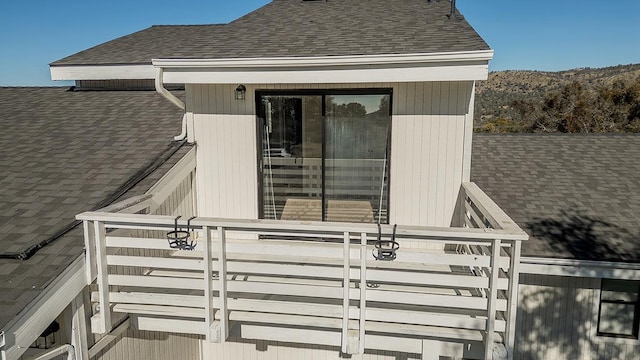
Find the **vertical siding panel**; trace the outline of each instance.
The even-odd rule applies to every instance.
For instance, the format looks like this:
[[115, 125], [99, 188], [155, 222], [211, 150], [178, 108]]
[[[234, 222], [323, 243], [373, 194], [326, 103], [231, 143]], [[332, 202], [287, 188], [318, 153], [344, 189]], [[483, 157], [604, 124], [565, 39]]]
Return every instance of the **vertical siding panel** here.
[[456, 161], [455, 154], [457, 153], [456, 149], [457, 141], [460, 136], [456, 131], [459, 118], [459, 95], [458, 97], [459, 90], [463, 84], [459, 82], [455, 82], [451, 84], [449, 91], [449, 108], [446, 125], [448, 133], [446, 149], [442, 149], [446, 152], [442, 156], [446, 158], [445, 167], [446, 176], [445, 181], [444, 194], [443, 219], [441, 223], [442, 226], [447, 226], [451, 223], [451, 219], [453, 214], [453, 207], [455, 203], [454, 192], [457, 183], [456, 178], [460, 171], [455, 166]]
[[439, 124], [441, 109], [441, 99], [442, 83], [434, 83], [432, 102], [432, 115], [430, 118], [431, 126], [429, 154], [429, 177], [427, 183], [429, 193], [428, 210], [428, 226], [437, 226], [436, 216], [437, 218], [437, 185], [438, 181], [437, 180], [439, 175], [437, 166], [438, 162], [440, 142], [440, 137], [437, 135], [440, 134], [440, 128]]
[[412, 211], [414, 218], [411, 223], [418, 224], [425, 224], [426, 219], [422, 218], [420, 209], [422, 205], [419, 201], [422, 188], [422, 172], [420, 168], [422, 156], [422, 143], [425, 142], [425, 118], [423, 114], [423, 103], [424, 89], [425, 83], [414, 83], [414, 93], [412, 100], [414, 104], [413, 111], [413, 121], [414, 125], [413, 134], [414, 139], [413, 141], [412, 162], [413, 166], [411, 171], [412, 185], [411, 189], [413, 193], [413, 209]]
[[441, 98], [440, 113], [438, 117], [438, 121], [440, 130], [439, 135], [439, 145], [437, 149], [437, 182], [436, 213], [436, 226], [443, 226], [444, 222], [444, 210], [446, 206], [445, 199], [447, 198], [444, 190], [446, 186], [446, 179], [448, 164], [447, 165], [446, 153], [449, 141], [449, 131], [447, 122], [449, 117], [448, 113], [450, 100], [448, 95], [451, 84], [450, 82], [443, 82], [441, 90]]
[[417, 200], [421, 203], [420, 214], [421, 224], [426, 225], [430, 224], [429, 204], [430, 168], [429, 169], [430, 152], [430, 148], [432, 141], [432, 121], [433, 88], [434, 86], [432, 82], [424, 83], [422, 103], [422, 139], [419, 150], [420, 154], [419, 163], [420, 174], [421, 181], [419, 185]]
[[403, 83], [402, 85], [406, 89], [404, 102], [405, 112], [405, 130], [404, 143], [407, 149], [403, 158], [405, 162], [404, 167], [404, 172], [400, 175], [407, 178], [407, 185], [405, 193], [404, 218], [405, 223], [412, 224], [417, 224], [418, 218], [418, 205], [415, 201], [411, 201], [411, 197], [410, 193], [418, 186], [415, 175], [415, 168], [411, 165], [414, 164], [417, 157], [415, 151], [415, 145], [419, 140], [416, 127], [417, 118], [415, 110], [416, 102], [416, 83]]

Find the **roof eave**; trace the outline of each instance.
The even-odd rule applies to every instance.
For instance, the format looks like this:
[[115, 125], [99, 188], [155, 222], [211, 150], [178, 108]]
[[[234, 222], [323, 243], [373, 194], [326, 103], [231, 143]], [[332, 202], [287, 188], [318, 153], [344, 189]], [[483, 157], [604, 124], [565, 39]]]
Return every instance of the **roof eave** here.
[[152, 64], [100, 64], [98, 65], [50, 65], [51, 80], [122, 80], [131, 79], [138, 80], [155, 78], [155, 70]]
[[155, 68], [162, 68], [165, 73], [165, 83], [328, 83], [341, 83], [441, 81], [484, 80], [488, 77], [488, 63], [493, 57], [493, 50], [411, 54], [353, 55], [337, 56], [295, 57], [192, 59], [154, 59], [151, 64], [108, 64], [86, 65], [54, 65], [50, 66], [52, 80], [109, 80], [132, 79], [155, 79]]
[[483, 61], [487, 62], [493, 58], [493, 50], [479, 50], [477, 51], [443, 52], [439, 53], [394, 54], [362, 55], [323, 56], [305, 57], [279, 57], [212, 59], [174, 59], [168, 58], [152, 60], [152, 64], [157, 67], [169, 68], [231, 68], [248, 67], [252, 68], [307, 67], [365, 66], [380, 65], [404, 65], [429, 63]]
[[154, 59], [152, 62], [155, 67], [164, 70], [164, 83], [209, 83], [230, 84], [241, 83], [260, 84], [279, 83], [302, 84], [333, 83], [409, 82], [428, 81], [461, 81], [484, 80], [488, 75], [488, 62], [493, 58], [493, 50], [419, 54], [353, 55], [345, 56], [254, 58], [222, 59]]

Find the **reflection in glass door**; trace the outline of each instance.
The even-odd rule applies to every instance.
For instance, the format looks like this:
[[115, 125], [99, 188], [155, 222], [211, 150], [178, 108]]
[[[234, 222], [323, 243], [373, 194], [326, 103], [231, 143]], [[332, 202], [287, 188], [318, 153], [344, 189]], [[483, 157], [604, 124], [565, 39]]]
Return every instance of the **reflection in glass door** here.
[[319, 221], [376, 222], [387, 223], [388, 153], [390, 118], [390, 94], [287, 95], [263, 95], [258, 97], [259, 113], [262, 125], [262, 213], [264, 218], [271, 219]]

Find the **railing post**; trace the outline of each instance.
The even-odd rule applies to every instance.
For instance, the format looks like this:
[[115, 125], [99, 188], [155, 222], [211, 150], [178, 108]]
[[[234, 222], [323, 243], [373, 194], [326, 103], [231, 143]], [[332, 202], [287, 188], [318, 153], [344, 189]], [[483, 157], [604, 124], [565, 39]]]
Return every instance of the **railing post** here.
[[506, 346], [509, 360], [513, 360], [515, 345], [516, 321], [518, 304], [519, 286], [519, 271], [521, 248], [521, 241], [512, 241], [509, 274], [509, 297], [507, 318], [506, 331]]
[[97, 276], [97, 264], [95, 259], [96, 255], [96, 243], [94, 234], [91, 225], [90, 221], [84, 220], [83, 223], [83, 228], [85, 248], [85, 255], [86, 277], [86, 284], [90, 285]]
[[97, 279], [99, 299], [100, 309], [100, 313], [99, 322], [96, 327], [92, 323], [92, 328], [96, 328], [97, 328], [99, 332], [103, 334], [111, 330], [111, 317], [109, 291], [108, 274], [106, 243], [106, 234], [105, 223], [98, 221], [94, 221], [94, 234], [96, 242]]
[[215, 330], [213, 326], [214, 322], [213, 303], [213, 292], [212, 283], [213, 279], [212, 274], [212, 270], [211, 241], [210, 230], [208, 226], [203, 226], [204, 250], [203, 258], [204, 272], [204, 277], [205, 315], [205, 321], [207, 329], [206, 337], [207, 341], [212, 342], [216, 339]]
[[360, 307], [359, 330], [359, 354], [364, 354], [365, 348], [365, 336], [366, 314], [366, 288], [367, 290], [366, 281], [367, 257], [367, 234], [363, 232], [361, 235], [361, 248], [360, 259], [361, 263], [360, 274]]
[[491, 263], [490, 261], [491, 271], [489, 285], [488, 307], [487, 314], [487, 324], [485, 346], [485, 359], [492, 359], [492, 355], [494, 340], [496, 316], [496, 307], [497, 299], [500, 262], [501, 239], [493, 239], [491, 247]]
[[218, 260], [219, 264], [218, 268], [219, 270], [218, 274], [219, 290], [220, 318], [220, 342], [225, 342], [229, 335], [228, 309], [227, 302], [227, 273], [226, 250], [226, 236], [225, 229], [219, 225], [217, 229], [218, 241]]

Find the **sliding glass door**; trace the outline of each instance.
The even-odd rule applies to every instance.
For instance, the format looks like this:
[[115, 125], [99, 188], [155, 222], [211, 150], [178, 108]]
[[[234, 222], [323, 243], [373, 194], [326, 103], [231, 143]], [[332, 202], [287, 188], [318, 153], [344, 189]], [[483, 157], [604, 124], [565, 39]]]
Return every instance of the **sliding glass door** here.
[[261, 131], [262, 161], [260, 168], [262, 206], [261, 213], [264, 218], [288, 220], [368, 222], [387, 223], [388, 155], [390, 127], [390, 93], [386, 91], [361, 93], [350, 92], [336, 93], [259, 93], [257, 98]]

